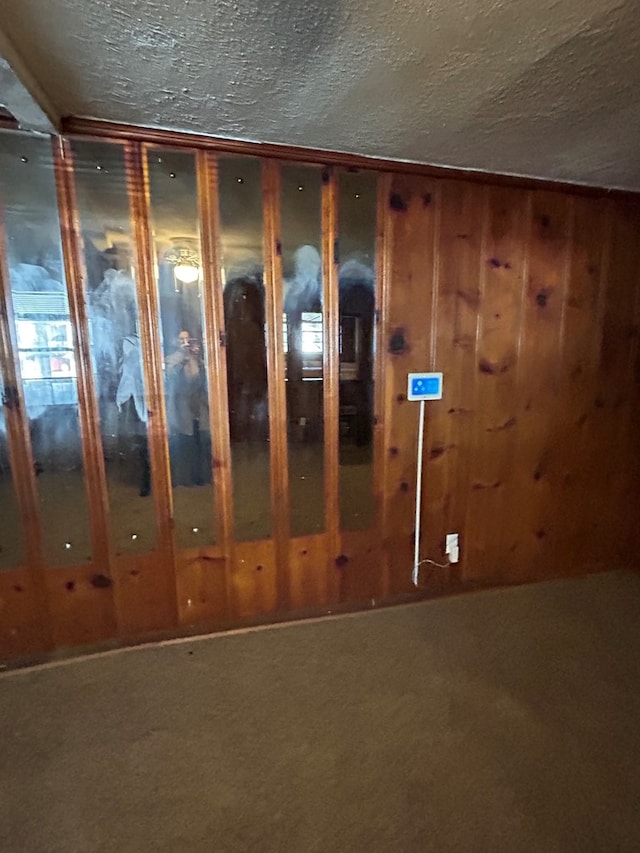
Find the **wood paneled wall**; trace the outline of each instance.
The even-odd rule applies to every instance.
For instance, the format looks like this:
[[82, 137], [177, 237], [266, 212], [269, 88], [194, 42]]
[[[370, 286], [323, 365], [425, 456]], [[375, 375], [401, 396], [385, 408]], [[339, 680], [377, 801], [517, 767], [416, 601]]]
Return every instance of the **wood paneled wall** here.
[[[367, 606], [432, 593], [557, 577], [638, 564], [640, 468], [636, 446], [640, 417], [640, 202], [633, 197], [594, 195], [405, 173], [378, 176], [377, 311], [375, 375], [374, 478], [377, 518], [370, 531], [339, 531], [337, 506], [337, 269], [332, 249], [341, 224], [337, 220], [337, 167], [327, 167], [322, 199], [325, 255], [334, 259], [325, 265], [325, 415], [333, 419], [325, 434], [327, 531], [298, 539], [289, 536], [284, 397], [278, 378], [282, 373], [278, 193], [279, 179], [276, 161], [264, 161], [265, 249], [269, 294], [269, 384], [281, 397], [272, 401], [272, 490], [275, 516], [274, 539], [242, 543], [233, 540], [225, 365], [216, 241], [217, 179], [215, 153], [201, 149], [198, 160], [205, 280], [216, 295], [205, 302], [207, 334], [211, 343], [209, 394], [218, 400], [213, 450], [220, 473], [214, 500], [222, 538], [215, 547], [178, 550], [173, 539], [165, 427], [156, 420], [151, 447], [156, 480], [164, 482], [155, 495], [160, 532], [156, 551], [137, 557], [113, 556], [106, 538], [104, 481], [90, 370], [81, 370], [81, 401], [94, 541], [94, 565], [68, 571], [43, 566], [35, 513], [28, 431], [21, 409], [5, 404], [21, 509], [32, 532], [25, 566], [0, 573], [0, 658], [33, 657], [57, 647], [115, 640], [127, 643], [152, 631], [174, 634], [197, 625], [207, 630], [348, 606]], [[154, 393], [163, 396], [161, 375], [141, 144], [128, 142], [127, 155], [136, 231], [147, 379]], [[70, 152], [62, 142], [56, 150], [66, 271], [76, 331], [76, 351], [88, 365], [88, 346]], [[407, 372], [429, 369], [444, 372], [444, 400], [427, 404], [420, 583], [415, 590], [412, 576], [418, 406], [406, 400]], [[7, 366], [15, 363], [8, 276], [5, 264], [0, 269], [0, 355]], [[460, 534], [460, 563], [445, 567], [444, 539], [449, 531]], [[10, 369], [4, 375], [19, 389]]]
[[[638, 346], [640, 294], [640, 209], [637, 202], [445, 180], [432, 181], [404, 176], [394, 179], [389, 201], [390, 301], [386, 332], [388, 375], [385, 412], [387, 461], [385, 534], [392, 590], [408, 590], [417, 412], [403, 395], [406, 371], [430, 368], [444, 371], [444, 399], [427, 405], [422, 556], [442, 562], [445, 534], [460, 533], [461, 562], [449, 570], [448, 581], [475, 584], [508, 584], [638, 564], [638, 543], [636, 516], [640, 487], [637, 441], [640, 407]], [[442, 571], [425, 563], [422, 584], [442, 583]]]

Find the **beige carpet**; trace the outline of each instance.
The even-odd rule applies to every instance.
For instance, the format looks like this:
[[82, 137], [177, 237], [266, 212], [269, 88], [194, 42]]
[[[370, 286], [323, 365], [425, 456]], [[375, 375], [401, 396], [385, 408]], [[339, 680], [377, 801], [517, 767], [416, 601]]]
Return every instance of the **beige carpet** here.
[[640, 577], [626, 572], [479, 594], [316, 622], [129, 651], [0, 676], [0, 849], [5, 853], [107, 853], [203, 851], [319, 851], [395, 851], [579, 852], [640, 851]]

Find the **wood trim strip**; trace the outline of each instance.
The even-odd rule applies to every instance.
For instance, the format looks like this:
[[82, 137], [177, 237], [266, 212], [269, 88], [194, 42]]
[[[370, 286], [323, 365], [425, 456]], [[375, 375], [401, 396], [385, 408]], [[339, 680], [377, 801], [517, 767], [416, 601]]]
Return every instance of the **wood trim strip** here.
[[323, 356], [325, 480], [324, 490], [325, 508], [325, 528], [327, 532], [330, 563], [338, 556], [340, 523], [339, 482], [339, 271], [338, 214], [339, 208], [338, 179], [334, 169], [329, 167], [322, 174], [322, 252], [323, 298], [322, 304], [324, 337]]
[[533, 189], [543, 189], [598, 197], [639, 198], [640, 192], [502, 173], [495, 173], [474, 169], [459, 168], [334, 151], [263, 142], [228, 139], [205, 134], [138, 126], [78, 117], [64, 117], [62, 121], [62, 132], [67, 136], [97, 138], [118, 141], [142, 141], [162, 145], [171, 145], [180, 147], [203, 148], [231, 153], [273, 158], [301, 162], [386, 171], [398, 174], [412, 174], [437, 178], [455, 179], [496, 185]]
[[[373, 485], [376, 502], [376, 527], [381, 536], [385, 526], [385, 487], [389, 455], [387, 448], [390, 425], [389, 413], [385, 409], [385, 391], [387, 380], [387, 364], [385, 344], [389, 337], [389, 301], [391, 297], [391, 267], [393, 232], [389, 204], [393, 176], [390, 171], [378, 176], [376, 223], [377, 232], [376, 245], [376, 305], [374, 381], [374, 397], [375, 415], [373, 457]], [[389, 595], [389, 563], [385, 549], [380, 548], [380, 591], [382, 596]]]
[[53, 153], [61, 233], [61, 240], [70, 313], [73, 329], [74, 355], [76, 362], [80, 429], [82, 441], [85, 486], [89, 503], [89, 512], [93, 558], [97, 569], [101, 573], [111, 577], [111, 567], [108, 518], [109, 506], [99, 415], [91, 358], [91, 352], [84, 289], [85, 273], [81, 237], [77, 211], [76, 193], [73, 174], [73, 155], [69, 141], [59, 137], [53, 140]]
[[289, 561], [290, 513], [288, 449], [287, 440], [287, 413], [285, 375], [285, 360], [283, 346], [283, 305], [282, 266], [280, 232], [280, 165], [274, 160], [262, 160], [263, 199], [263, 237], [264, 271], [267, 327], [267, 355], [271, 460], [270, 470], [271, 482], [271, 507], [274, 524], [273, 533], [277, 572], [278, 609], [288, 608], [290, 595]]
[[380, 532], [383, 528], [383, 511], [385, 472], [385, 426], [386, 420], [384, 406], [385, 395], [386, 363], [383, 342], [387, 340], [388, 312], [391, 278], [390, 264], [391, 260], [390, 242], [391, 234], [389, 211], [392, 175], [388, 173], [379, 175], [377, 184], [376, 219], [376, 259], [374, 349], [374, 456], [373, 483], [375, 503], [375, 528]]
[[[158, 531], [158, 545], [162, 553], [168, 556], [175, 572], [175, 554], [172, 493], [169, 455], [167, 441], [167, 429], [161, 349], [158, 298], [154, 270], [154, 252], [149, 215], [149, 189], [146, 150], [139, 142], [126, 143], [124, 152], [128, 194], [132, 221], [136, 262], [136, 282], [143, 368], [148, 406], [148, 432], [150, 463], [152, 475], [152, 488]], [[173, 611], [177, 620], [177, 599], [174, 588]]]
[[217, 154], [209, 151], [197, 151], [196, 159], [201, 248], [203, 277], [203, 305], [207, 363], [207, 372], [212, 441], [212, 466], [214, 485], [214, 498], [218, 538], [227, 562], [226, 581], [227, 604], [230, 605], [229, 571], [232, 560], [233, 532], [233, 494], [228, 406], [226, 346], [222, 277], [218, 239], [219, 232], [218, 175]]

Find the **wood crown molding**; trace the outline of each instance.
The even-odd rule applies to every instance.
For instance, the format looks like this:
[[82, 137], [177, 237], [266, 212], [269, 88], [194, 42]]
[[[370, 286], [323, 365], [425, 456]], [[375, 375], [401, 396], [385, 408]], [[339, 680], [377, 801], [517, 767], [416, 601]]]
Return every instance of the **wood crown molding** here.
[[71, 116], [62, 118], [61, 131], [65, 136], [100, 139], [123, 142], [133, 141], [162, 146], [204, 149], [234, 154], [273, 158], [319, 165], [334, 165], [349, 169], [368, 169], [386, 172], [419, 175], [448, 180], [463, 180], [472, 182], [537, 190], [547, 190], [595, 197], [622, 198], [640, 200], [640, 191], [617, 189], [502, 173], [494, 173], [478, 170], [433, 165], [409, 161], [402, 161], [321, 149], [317, 149], [273, 143], [237, 140], [195, 133], [132, 125]]

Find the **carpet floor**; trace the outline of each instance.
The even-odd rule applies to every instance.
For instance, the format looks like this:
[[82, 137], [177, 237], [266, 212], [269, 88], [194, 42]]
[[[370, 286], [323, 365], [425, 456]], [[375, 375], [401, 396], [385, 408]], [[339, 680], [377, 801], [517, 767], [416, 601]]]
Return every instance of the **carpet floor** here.
[[0, 849], [5, 853], [133, 853], [317, 851], [390, 851], [578, 853], [640, 850], [640, 576], [622, 571], [603, 575], [480, 593], [325, 620], [128, 650], [0, 675]]

